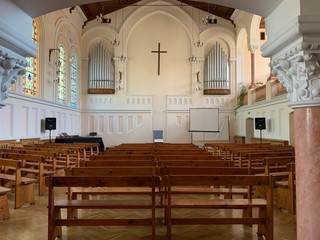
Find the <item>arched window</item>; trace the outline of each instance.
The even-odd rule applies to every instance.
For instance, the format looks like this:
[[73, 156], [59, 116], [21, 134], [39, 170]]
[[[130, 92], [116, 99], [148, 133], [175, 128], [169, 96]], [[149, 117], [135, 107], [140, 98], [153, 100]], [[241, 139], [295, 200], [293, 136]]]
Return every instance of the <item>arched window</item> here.
[[[38, 52], [36, 57], [27, 57], [26, 59], [28, 63], [28, 67], [26, 67], [26, 73], [23, 77], [22, 90], [23, 94], [36, 97], [38, 92]], [[32, 22], [32, 39], [33, 43], [37, 46], [39, 46], [38, 37], [38, 29], [34, 19]]]
[[67, 103], [66, 102], [66, 50], [63, 44], [59, 44], [59, 66], [58, 75], [59, 75], [57, 83], [58, 90], [57, 95], [57, 102], [63, 104]]
[[77, 57], [75, 53], [72, 53], [71, 56], [71, 61], [70, 70], [71, 78], [70, 76], [71, 82], [71, 96], [70, 103], [71, 107], [77, 107], [77, 79], [78, 75], [77, 62]]

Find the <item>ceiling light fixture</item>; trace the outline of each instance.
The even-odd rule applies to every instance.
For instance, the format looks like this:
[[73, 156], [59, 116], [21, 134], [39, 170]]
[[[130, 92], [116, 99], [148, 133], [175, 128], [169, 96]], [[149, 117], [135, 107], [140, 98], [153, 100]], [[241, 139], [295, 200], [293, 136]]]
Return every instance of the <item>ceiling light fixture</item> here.
[[[211, 24], [217, 24], [217, 20], [215, 15], [211, 15], [211, 16], [208, 15], [202, 19], [204, 24], [206, 25]], [[211, 13], [210, 10], [210, 4], [208, 4], [208, 11], [206, 12]]]
[[212, 16], [207, 15], [207, 16], [203, 18], [203, 23], [207, 25], [208, 24], [217, 24], [217, 20], [214, 15], [210, 15]]
[[97, 22], [101, 23], [99, 24], [107, 23], [111, 23], [111, 18], [109, 18], [103, 13], [105, 13], [104, 8], [104, 2], [99, 4], [103, 5], [102, 6], [102, 13], [100, 13], [100, 14], [96, 16]]

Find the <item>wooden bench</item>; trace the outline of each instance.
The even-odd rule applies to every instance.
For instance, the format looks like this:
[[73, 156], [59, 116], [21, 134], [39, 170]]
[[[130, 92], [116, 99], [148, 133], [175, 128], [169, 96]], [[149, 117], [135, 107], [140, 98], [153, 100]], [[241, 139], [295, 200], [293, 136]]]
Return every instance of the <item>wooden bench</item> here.
[[[270, 156], [264, 158], [262, 167], [254, 167], [252, 168], [256, 173], [256, 175], [271, 175], [275, 178], [274, 179], [275, 182], [280, 181], [283, 183], [288, 183], [288, 178], [290, 173], [288, 169], [288, 164], [295, 162], [295, 156], [270, 157]], [[266, 189], [262, 186], [256, 186], [254, 190], [254, 194], [257, 196], [265, 198], [266, 194]], [[276, 190], [277, 186], [275, 183], [274, 187]], [[261, 169], [262, 168], [263, 172], [261, 174]]]
[[[182, 176], [186, 175], [190, 176], [191, 175], [198, 175], [196, 176], [203, 175], [248, 175], [250, 171], [246, 168], [232, 167], [202, 167], [172, 166], [169, 166], [161, 168], [161, 176], [172, 175], [178, 175]], [[176, 187], [172, 187], [171, 192], [175, 194], [191, 194], [195, 193], [200, 194], [213, 194], [224, 195], [225, 198], [232, 198], [232, 195], [241, 195], [246, 196], [248, 189], [241, 187], [234, 188], [227, 186], [195, 186], [197, 187], [191, 186], [178, 186], [180, 187], [174, 186]]]
[[[101, 176], [97, 177], [89, 176], [51, 176], [48, 180], [49, 189], [48, 212], [48, 240], [53, 240], [57, 237], [62, 237], [62, 226], [138, 226], [150, 226], [152, 230], [152, 239], [156, 239], [156, 224], [155, 211], [156, 207], [155, 194], [155, 187], [157, 184], [158, 178], [154, 176]], [[135, 199], [137, 198], [127, 199], [120, 198], [118, 199], [110, 198], [95, 200], [55, 200], [54, 190], [60, 187], [66, 188], [75, 187], [149, 187], [150, 191], [146, 194], [145, 199]], [[132, 210], [143, 209], [149, 212], [145, 214], [145, 218], [130, 218], [129, 213], [127, 214], [128, 218], [117, 218], [117, 216], [105, 218], [90, 218], [85, 214], [87, 209], [97, 209], [100, 213], [105, 209], [112, 209], [112, 211], [116, 211], [118, 209]], [[82, 213], [84, 217], [80, 219], [63, 218], [62, 209], [84, 209]], [[97, 214], [97, 216], [101, 216], [101, 214]]]
[[84, 161], [83, 164], [84, 167], [108, 167], [115, 166], [113, 167], [119, 166], [117, 167], [132, 166], [156, 166], [156, 164], [154, 161], [148, 160], [138, 160], [134, 161], [120, 160], [90, 160], [88, 161]]
[[154, 158], [154, 156], [150, 155], [140, 155], [133, 154], [129, 155], [125, 154], [113, 154], [109, 153], [111, 154], [95, 155], [91, 156], [89, 160], [153, 160]]
[[8, 200], [7, 193], [11, 192], [11, 189], [0, 186], [0, 220], [3, 219], [3, 220], [10, 219], [10, 214]]
[[276, 197], [277, 195], [276, 202], [276, 207], [280, 209], [287, 209], [290, 213], [295, 214], [296, 212], [296, 194], [295, 173], [295, 164], [293, 163], [289, 163], [288, 166], [288, 172], [289, 172], [287, 180], [277, 181], [275, 182], [276, 190]]
[[220, 156], [214, 156], [211, 154], [196, 154], [184, 155], [178, 154], [174, 152], [172, 154], [164, 155], [159, 155], [155, 157], [162, 160], [222, 160]]
[[41, 155], [26, 154], [16, 153], [3, 153], [1, 157], [6, 159], [21, 160], [23, 164], [23, 167], [21, 168], [22, 176], [27, 176], [31, 175], [33, 176], [29, 178], [33, 178], [37, 179], [38, 183], [38, 192], [39, 196], [40, 196], [44, 195], [47, 191], [46, 192], [45, 178], [50, 175], [54, 175], [54, 171], [48, 170], [44, 168], [45, 161], [45, 157]]
[[[258, 234], [263, 235], [266, 240], [273, 240], [273, 202], [272, 187], [273, 183], [272, 176], [259, 176], [227, 175], [193, 176], [182, 176], [168, 175], [163, 178], [165, 186], [167, 184], [167, 201], [165, 202], [167, 230], [167, 239], [172, 240], [172, 225], [202, 225], [225, 224], [241, 224], [245, 225], [258, 224]], [[204, 186], [217, 185], [240, 186], [252, 187], [256, 185], [263, 185], [268, 187], [268, 192], [267, 199], [259, 199], [253, 198], [249, 190], [246, 198], [240, 198], [226, 199], [207, 197], [209, 198], [196, 199], [187, 195], [182, 198], [180, 194], [177, 196], [172, 189], [178, 186], [187, 186]], [[209, 217], [202, 216], [194, 218], [195, 217], [175, 217], [173, 213], [173, 209], [177, 210], [178, 209], [221, 209], [225, 210], [242, 209], [245, 211], [249, 211], [254, 208], [258, 208], [259, 212], [258, 216], [247, 214], [246, 217], [237, 217], [237, 215], [222, 217]]]
[[[33, 187], [33, 183], [36, 183], [37, 180], [32, 178], [22, 177], [21, 171], [22, 165], [22, 161], [13, 160], [0, 158], [0, 165], [1, 169], [0, 178], [1, 182], [3, 182], [2, 186], [6, 187], [8, 186], [12, 187], [11, 186], [13, 183], [15, 190], [15, 208], [19, 208], [26, 204], [26, 203], [33, 204], [35, 203], [34, 191]], [[14, 168], [14, 170], [12, 174], [8, 172], [12, 172], [11, 168]], [[10, 169], [8, 170], [7, 170], [9, 167]]]
[[220, 160], [161, 160], [158, 162], [158, 166], [160, 167], [167, 166], [182, 166], [205, 167], [229, 167], [233, 166], [231, 162], [230, 161]]
[[[69, 176], [129, 176], [148, 176], [152, 175], [159, 176], [159, 169], [152, 167], [141, 166], [137, 167], [80, 167], [70, 168], [66, 170], [66, 175]], [[126, 187], [118, 188], [120, 187], [112, 188], [113, 187], [101, 188], [102, 187], [96, 188], [92, 187], [90, 188], [71, 188], [69, 191], [70, 199], [77, 199], [77, 195], [81, 195], [83, 199], [89, 199], [88, 195], [103, 195], [119, 193], [120, 194], [145, 194], [151, 190], [147, 188], [137, 187], [136, 188], [130, 187]]]
[[64, 168], [67, 166], [63, 165], [57, 164], [58, 153], [56, 151], [40, 150], [35, 150], [22, 147], [18, 147], [20, 148], [13, 148], [9, 150], [6, 150], [7, 153], [13, 153], [28, 154], [45, 156], [46, 160], [46, 161], [44, 164], [44, 168], [50, 170], [55, 171], [56, 174], [59, 175], [62, 173], [64, 173]]

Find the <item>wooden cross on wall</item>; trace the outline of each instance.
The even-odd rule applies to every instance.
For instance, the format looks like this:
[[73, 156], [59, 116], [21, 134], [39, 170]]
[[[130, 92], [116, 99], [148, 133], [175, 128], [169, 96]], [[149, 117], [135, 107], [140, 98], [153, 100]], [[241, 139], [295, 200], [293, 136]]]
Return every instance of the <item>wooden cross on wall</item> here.
[[167, 51], [161, 51], [160, 48], [160, 43], [158, 43], [158, 50], [156, 51], [151, 51], [151, 53], [157, 53], [158, 55], [158, 75], [160, 75], [160, 54], [163, 53], [167, 53]]

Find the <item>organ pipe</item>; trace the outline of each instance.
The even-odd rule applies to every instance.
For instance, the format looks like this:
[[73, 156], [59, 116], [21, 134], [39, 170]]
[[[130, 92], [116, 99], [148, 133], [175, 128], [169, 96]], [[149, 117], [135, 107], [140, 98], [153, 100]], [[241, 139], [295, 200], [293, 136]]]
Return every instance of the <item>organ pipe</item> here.
[[103, 45], [104, 44], [100, 43], [96, 45], [96, 46], [91, 52], [89, 56], [90, 61], [89, 64], [89, 88], [100, 88], [102, 89], [107, 88], [109, 89], [114, 87], [115, 76], [114, 75], [114, 67], [110, 53], [107, 50]]
[[228, 89], [229, 87], [229, 75], [228, 56], [225, 52], [224, 50], [219, 43], [216, 43], [211, 49], [211, 50], [208, 54], [205, 60], [205, 64], [204, 69], [205, 69], [205, 73], [204, 78], [205, 76], [204, 87], [206, 89]]

